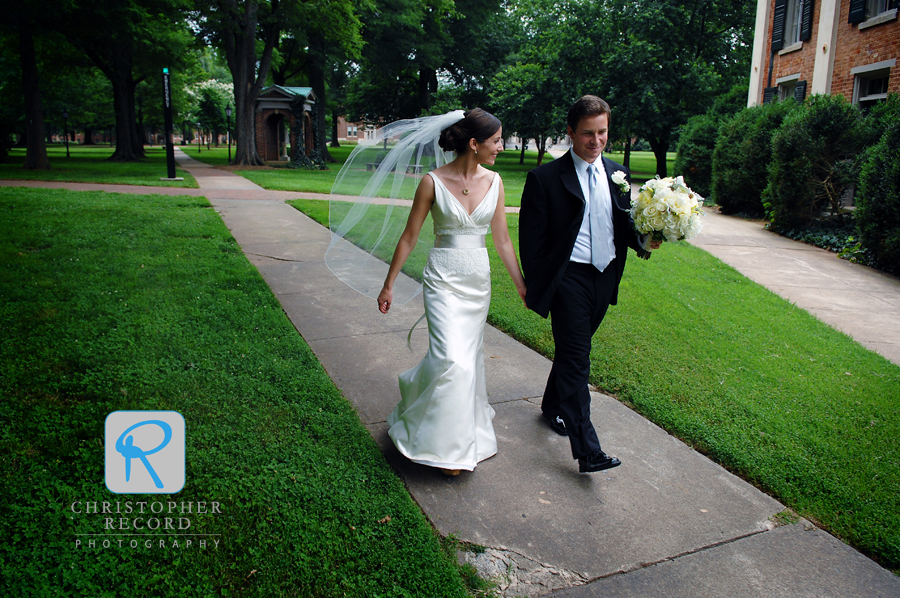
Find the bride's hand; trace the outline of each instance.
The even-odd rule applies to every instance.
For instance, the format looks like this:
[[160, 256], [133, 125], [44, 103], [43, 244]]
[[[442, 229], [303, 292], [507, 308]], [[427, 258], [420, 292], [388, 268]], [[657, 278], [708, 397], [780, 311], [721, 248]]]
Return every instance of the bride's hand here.
[[383, 287], [377, 299], [378, 307], [379, 311], [384, 314], [387, 314], [390, 308], [392, 301], [392, 290]]

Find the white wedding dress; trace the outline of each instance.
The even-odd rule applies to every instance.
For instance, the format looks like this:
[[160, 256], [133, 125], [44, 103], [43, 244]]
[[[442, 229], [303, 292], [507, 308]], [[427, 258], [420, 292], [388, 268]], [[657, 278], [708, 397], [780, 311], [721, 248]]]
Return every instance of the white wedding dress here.
[[492, 424], [494, 412], [487, 398], [483, 348], [484, 330], [491, 292], [489, 257], [483, 243], [497, 204], [500, 177], [495, 175], [488, 193], [470, 215], [434, 173], [428, 173], [435, 181], [435, 201], [431, 209], [436, 239], [423, 273], [424, 285], [423, 294], [429, 333], [429, 350], [417, 366], [399, 375], [401, 400], [388, 419], [389, 435], [401, 453], [414, 462], [447, 469], [473, 470], [477, 463], [494, 455], [498, 447]]

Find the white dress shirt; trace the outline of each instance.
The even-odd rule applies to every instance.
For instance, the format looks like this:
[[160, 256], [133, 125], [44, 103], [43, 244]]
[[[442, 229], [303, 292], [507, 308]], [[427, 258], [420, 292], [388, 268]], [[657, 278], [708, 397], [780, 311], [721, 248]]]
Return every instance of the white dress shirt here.
[[589, 164], [570, 149], [579, 181], [585, 200], [585, 212], [570, 260], [582, 263], [592, 263], [590, 214], [592, 209], [600, 209], [602, 224], [600, 234], [608, 244], [611, 261], [616, 258], [612, 215], [612, 203], [607, 174], [603, 165], [602, 154], [594, 162], [597, 168], [597, 191], [595, 199], [598, 205], [592, 205], [590, 198], [589, 175], [588, 170]]

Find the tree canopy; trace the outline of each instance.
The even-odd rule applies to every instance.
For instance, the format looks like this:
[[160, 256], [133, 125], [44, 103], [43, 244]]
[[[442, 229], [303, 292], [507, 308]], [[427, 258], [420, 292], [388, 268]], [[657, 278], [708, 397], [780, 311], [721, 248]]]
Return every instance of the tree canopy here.
[[[60, 106], [68, 107], [72, 123], [86, 132], [115, 125], [116, 148], [113, 159], [140, 160], [149, 131], [161, 127], [159, 79], [164, 66], [173, 71], [175, 123], [202, 121], [205, 130], [221, 131], [224, 105], [234, 106], [235, 163], [263, 164], [256, 150], [254, 114], [257, 96], [266, 85], [310, 86], [316, 97], [317, 154], [328, 159], [325, 141], [328, 120], [336, 143], [338, 117], [376, 125], [450, 109], [482, 106], [502, 118], [505, 131], [536, 140], [542, 158], [546, 138], [562, 135], [567, 106], [585, 92], [601, 96], [612, 105], [611, 139], [645, 138], [657, 155], [659, 172], [664, 173], [665, 156], [680, 128], [690, 117], [708, 111], [716, 97], [747, 79], [752, 33], [752, 12], [739, 0], [407, 0], [44, 0], [23, 0], [13, 6], [0, 30], [4, 59], [0, 63], [0, 97], [11, 99], [0, 112], [0, 132], [16, 133], [29, 144], [30, 166], [49, 166], [40, 148], [48, 130], [56, 130]], [[71, 77], [61, 88], [51, 83]]]

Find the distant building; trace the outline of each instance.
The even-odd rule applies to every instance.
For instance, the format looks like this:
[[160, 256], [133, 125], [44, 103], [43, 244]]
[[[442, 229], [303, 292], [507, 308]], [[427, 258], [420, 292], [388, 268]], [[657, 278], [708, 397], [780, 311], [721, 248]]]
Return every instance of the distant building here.
[[886, 98], [888, 93], [900, 91], [900, 72], [896, 63], [900, 49], [900, 22], [898, 18], [898, 0], [757, 0], [757, 7], [748, 106], [793, 97], [801, 102], [808, 94], [841, 94], [864, 109]]
[[342, 116], [338, 118], [338, 140], [343, 141], [358, 142], [366, 139], [370, 139], [374, 137], [375, 126], [368, 126], [364, 123], [349, 123]]

